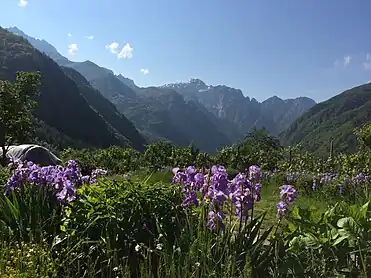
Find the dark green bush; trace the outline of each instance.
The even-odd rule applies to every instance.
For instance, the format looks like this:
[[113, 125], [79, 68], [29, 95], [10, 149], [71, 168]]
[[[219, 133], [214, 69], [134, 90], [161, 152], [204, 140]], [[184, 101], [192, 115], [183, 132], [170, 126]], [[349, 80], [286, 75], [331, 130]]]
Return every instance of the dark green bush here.
[[148, 248], [156, 248], [155, 242], [158, 238], [164, 236], [169, 243], [174, 242], [184, 222], [185, 215], [181, 206], [182, 200], [179, 188], [164, 183], [146, 184], [137, 184], [127, 181], [121, 183], [101, 181], [96, 184], [82, 187], [79, 191], [79, 198], [66, 209], [66, 216], [63, 229], [66, 233], [68, 246], [74, 245], [80, 258], [78, 266], [73, 260], [67, 268], [73, 271], [86, 271], [89, 267], [88, 262], [94, 261], [104, 273], [109, 273], [116, 266], [129, 263], [132, 273], [137, 271], [139, 263], [139, 257], [135, 247], [144, 245]]

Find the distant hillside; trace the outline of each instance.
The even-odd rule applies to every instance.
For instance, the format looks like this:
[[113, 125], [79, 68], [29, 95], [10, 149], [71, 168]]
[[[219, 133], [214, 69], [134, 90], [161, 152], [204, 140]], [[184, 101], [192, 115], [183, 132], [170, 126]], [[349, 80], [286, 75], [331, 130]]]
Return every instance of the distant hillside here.
[[[14, 80], [17, 71], [40, 71], [42, 75], [42, 85], [41, 94], [37, 99], [39, 104], [35, 111], [35, 116], [46, 126], [74, 140], [82, 142], [89, 146], [106, 147], [112, 145], [131, 145], [141, 150], [145, 142], [131, 123], [123, 116], [118, 114], [114, 106], [109, 103], [101, 94], [97, 94], [83, 77], [75, 71], [63, 69], [46, 55], [41, 53], [32, 46], [23, 38], [10, 33], [0, 27], [0, 39], [2, 42], [0, 45], [0, 79], [9, 80]], [[42, 135], [42, 130], [39, 129], [40, 136], [46, 138], [46, 134]], [[106, 103], [105, 107], [102, 106]]]
[[81, 94], [87, 101], [92, 108], [107, 121], [107, 124], [115, 130], [126, 138], [134, 148], [138, 149], [142, 149], [144, 144], [146, 143], [145, 141], [139, 134], [132, 122], [129, 121], [124, 115], [119, 112], [116, 108], [108, 99], [104, 98], [100, 92], [92, 87], [90, 83], [78, 72], [71, 68], [66, 67], [62, 67], [67, 76], [68, 76], [75, 82], [78, 87]]
[[334, 150], [338, 152], [351, 152], [355, 150], [357, 144], [356, 139], [353, 133], [355, 129], [371, 121], [371, 83], [359, 86], [348, 90], [324, 102], [318, 104], [310, 109], [300, 117], [284, 132], [280, 136], [282, 142], [286, 145], [300, 143], [309, 150], [313, 151], [319, 154], [328, 155], [330, 143], [333, 139]]

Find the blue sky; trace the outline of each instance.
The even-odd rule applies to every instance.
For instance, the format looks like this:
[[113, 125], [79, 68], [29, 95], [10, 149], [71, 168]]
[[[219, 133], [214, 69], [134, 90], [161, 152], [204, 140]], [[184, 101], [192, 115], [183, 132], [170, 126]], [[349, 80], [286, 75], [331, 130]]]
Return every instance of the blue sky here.
[[[1, 0], [0, 25], [4, 27], [16, 26], [31, 36], [44, 39], [55, 46], [60, 53], [76, 61], [90, 60], [132, 79], [140, 86], [158, 85], [179, 81], [187, 81], [191, 78], [199, 78], [209, 84], [222, 84], [241, 89], [244, 94], [262, 101], [274, 94], [284, 98], [306, 96], [322, 101], [344, 90], [371, 80], [371, 38], [370, 34], [371, 20], [371, 1], [367, 0], [180, 0], [73, 0], [54, 1], [38, 0]], [[68, 54], [68, 45], [72, 47], [73, 56]], [[86, 37], [94, 36], [93, 40]]]

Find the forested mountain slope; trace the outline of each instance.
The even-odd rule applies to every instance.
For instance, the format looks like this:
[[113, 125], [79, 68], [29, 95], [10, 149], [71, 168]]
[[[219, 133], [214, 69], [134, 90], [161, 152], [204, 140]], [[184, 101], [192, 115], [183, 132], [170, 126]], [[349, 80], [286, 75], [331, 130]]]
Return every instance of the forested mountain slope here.
[[[105, 147], [112, 145], [131, 145], [139, 149], [143, 148], [144, 140], [130, 122], [121, 115], [122, 122], [121, 125], [125, 126], [125, 133], [121, 133], [114, 127], [117, 124], [110, 124], [108, 120], [101, 114], [102, 110], [95, 105], [105, 100], [100, 94], [96, 95], [96, 103], [89, 103], [80, 90], [88, 88], [89, 85], [84, 78], [80, 75], [73, 80], [65, 73], [63, 69], [50, 58], [33, 47], [24, 39], [11, 33], [0, 27], [0, 39], [2, 42], [0, 45], [0, 79], [7, 80], [14, 80], [17, 71], [40, 71], [42, 76], [42, 82], [41, 93], [37, 100], [39, 105], [35, 110], [35, 116], [47, 125], [75, 140], [83, 142], [88, 146]], [[111, 111], [116, 111], [112, 105]], [[72, 76], [72, 71], [68, 73]], [[79, 79], [76, 85], [77, 78]]]
[[313, 151], [319, 154], [328, 154], [331, 140], [333, 140], [334, 150], [338, 152], [346, 152], [355, 150], [357, 143], [354, 134], [354, 130], [362, 125], [371, 121], [371, 82], [348, 90], [326, 101], [316, 105], [310, 109], [300, 117], [284, 132], [280, 135], [282, 143], [287, 144], [293, 144], [300, 143], [309, 150]]

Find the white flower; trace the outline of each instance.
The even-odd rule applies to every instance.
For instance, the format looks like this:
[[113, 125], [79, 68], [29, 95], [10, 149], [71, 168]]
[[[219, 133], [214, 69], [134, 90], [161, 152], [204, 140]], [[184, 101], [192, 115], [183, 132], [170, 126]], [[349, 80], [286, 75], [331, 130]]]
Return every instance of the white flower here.
[[136, 245], [135, 250], [137, 252], [139, 252], [141, 250], [141, 246], [140, 245]]

